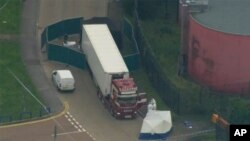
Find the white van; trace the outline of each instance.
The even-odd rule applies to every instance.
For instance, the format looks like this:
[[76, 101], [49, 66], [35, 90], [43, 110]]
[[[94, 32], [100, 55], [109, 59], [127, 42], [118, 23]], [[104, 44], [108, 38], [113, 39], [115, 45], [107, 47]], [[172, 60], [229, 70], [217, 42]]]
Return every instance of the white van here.
[[72, 89], [72, 92], [75, 88], [75, 81], [73, 76], [71, 72], [72, 71], [66, 70], [54, 70], [52, 73], [52, 79], [55, 84], [56, 85], [58, 90], [65, 91], [71, 91]]

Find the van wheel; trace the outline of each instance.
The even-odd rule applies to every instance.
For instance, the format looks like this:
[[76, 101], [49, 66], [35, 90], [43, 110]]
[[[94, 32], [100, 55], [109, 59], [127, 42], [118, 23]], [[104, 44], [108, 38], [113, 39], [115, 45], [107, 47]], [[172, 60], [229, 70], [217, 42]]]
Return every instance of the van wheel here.
[[51, 79], [54, 86], [55, 85], [56, 85], [53, 75]]
[[60, 91], [60, 89], [58, 85], [56, 85], [58, 91]]

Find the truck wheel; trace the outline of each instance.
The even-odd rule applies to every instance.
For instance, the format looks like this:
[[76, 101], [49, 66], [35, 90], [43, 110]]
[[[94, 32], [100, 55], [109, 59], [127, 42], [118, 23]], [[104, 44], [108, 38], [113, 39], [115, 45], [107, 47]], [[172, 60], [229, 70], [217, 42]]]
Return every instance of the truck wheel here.
[[115, 114], [113, 109], [111, 109], [110, 112], [113, 117], [115, 117]]
[[105, 105], [106, 105], [104, 99], [104, 97], [103, 96], [99, 97], [101, 98], [101, 102]]
[[115, 113], [114, 110], [111, 109], [110, 112], [112, 116], [116, 119], [120, 119], [119, 118]]
[[102, 96], [99, 89], [98, 88], [97, 95], [100, 100], [102, 100]]
[[132, 118], [132, 119], [136, 119], [137, 117], [136, 113]]

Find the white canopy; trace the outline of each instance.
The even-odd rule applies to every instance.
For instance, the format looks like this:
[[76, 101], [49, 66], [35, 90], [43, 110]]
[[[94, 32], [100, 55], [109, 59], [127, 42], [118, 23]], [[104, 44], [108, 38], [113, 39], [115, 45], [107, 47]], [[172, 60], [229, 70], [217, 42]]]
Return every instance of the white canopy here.
[[141, 130], [139, 139], [142, 140], [153, 140], [166, 139], [168, 135], [172, 128], [172, 122], [171, 115], [170, 111], [165, 111], [149, 110], [145, 118], [144, 118]]

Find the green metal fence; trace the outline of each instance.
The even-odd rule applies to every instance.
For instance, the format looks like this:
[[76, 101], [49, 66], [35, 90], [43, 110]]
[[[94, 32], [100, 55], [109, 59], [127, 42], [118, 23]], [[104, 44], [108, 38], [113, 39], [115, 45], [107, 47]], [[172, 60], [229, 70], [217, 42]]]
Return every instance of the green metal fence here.
[[[85, 56], [80, 50], [76, 50], [66, 47], [58, 45], [52, 44], [51, 41], [62, 37], [65, 35], [78, 34], [81, 36], [82, 29], [83, 18], [76, 18], [74, 19], [70, 19], [58, 22], [49, 26], [42, 32], [41, 39], [41, 46], [43, 47], [46, 45], [48, 53], [48, 59], [51, 60], [57, 61], [71, 65], [83, 69], [85, 69], [86, 65], [86, 61]], [[129, 70], [132, 71], [138, 69], [140, 65], [140, 56], [138, 48], [137, 43], [134, 36], [133, 26], [129, 22], [127, 19], [124, 19], [124, 25], [123, 32], [126, 38], [130, 40], [131, 44], [130, 48], [132, 48], [132, 52], [129, 54], [123, 55], [124, 60]], [[122, 35], [120, 34], [114, 33], [112, 34], [114, 39], [119, 39], [119, 43]]]
[[60, 62], [77, 67], [81, 69], [85, 69], [86, 65], [86, 61], [85, 56], [82, 52], [78, 51], [65, 47], [64, 47], [57, 45], [52, 44], [48, 44], [48, 59]]
[[138, 69], [140, 65], [140, 56], [138, 54], [134, 54], [134, 55], [125, 56], [123, 57], [125, 62], [127, 66], [130, 71], [133, 71]]
[[32, 120], [36, 120], [38, 119], [47, 117], [51, 115], [51, 111], [50, 107], [46, 107], [44, 110], [44, 107], [42, 107], [36, 111], [31, 111], [21, 112], [17, 114], [7, 115], [2, 115], [1, 113], [0, 118], [0, 125], [10, 124], [13, 123], [13, 124], [19, 122], [26, 122]]
[[129, 21], [128, 19], [124, 19], [123, 22], [123, 33], [126, 37], [131, 43], [129, 47], [132, 48], [131, 54], [123, 56], [124, 59], [127, 66], [130, 71], [133, 71], [139, 68], [140, 66], [140, 55], [136, 40], [135, 39], [134, 30], [132, 25]]
[[[150, 80], [152, 84], [156, 89], [158, 93], [165, 102], [175, 113], [180, 114], [197, 114], [210, 115], [213, 113], [218, 113], [221, 115], [232, 124], [244, 124], [242, 123], [249, 124], [250, 122], [250, 111], [246, 109], [250, 107], [250, 101], [249, 97], [244, 96], [244, 94], [239, 96], [235, 96], [235, 94], [224, 93], [212, 89], [207, 86], [201, 85], [197, 85], [196, 89], [189, 88], [185, 88], [184, 90], [180, 87], [177, 88], [175, 83], [169, 79], [168, 74], [164, 72], [164, 68], [160, 65], [155, 54], [152, 50], [153, 45], [149, 44], [149, 40], [145, 36], [143, 32], [142, 23], [141, 25], [142, 20], [138, 16], [136, 9], [135, 12], [135, 35], [136, 39], [141, 55], [141, 59], [142, 65], [146, 70]], [[227, 137], [226, 132], [224, 131], [219, 131], [218, 135], [222, 135], [222, 138]], [[186, 80], [189, 79], [191, 82], [190, 78], [186, 78], [181, 77], [180, 79]]]
[[51, 41], [59, 37], [61, 37], [66, 34], [77, 34], [81, 35], [81, 30], [83, 22], [83, 18], [76, 18], [72, 19], [68, 19], [63, 21], [58, 22], [47, 27], [47, 40], [50, 41]]
[[44, 48], [47, 44], [47, 28], [45, 28], [42, 33], [41, 36], [41, 48]]
[[[141, 26], [141, 20], [137, 11], [136, 9], [135, 11], [135, 36], [141, 55], [142, 64], [146, 71], [152, 84], [157, 91], [160, 96], [167, 104], [171, 109], [172, 110], [179, 114], [191, 113], [195, 111], [199, 111], [200, 109], [199, 96], [193, 96], [195, 95], [188, 92], [182, 93], [184, 92], [177, 88], [164, 72], [163, 67], [160, 65], [154, 52], [151, 45], [145, 36], [143, 30]], [[187, 100], [189, 96], [192, 96], [194, 100], [190, 102], [190, 100]]]
[[41, 42], [42, 48], [46, 43], [48, 55], [47, 53], [47, 55], [49, 60], [52, 60], [60, 62], [77, 67], [81, 69], [85, 69], [86, 65], [86, 61], [85, 56], [80, 50], [62, 46], [51, 43], [51, 41], [62, 37], [65, 35], [79, 34], [79, 35], [81, 39], [81, 31], [83, 20], [83, 18], [75, 18], [73, 19], [69, 19], [62, 21], [58, 22], [47, 27], [43, 32], [41, 38]]

